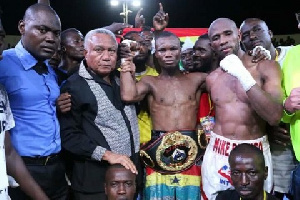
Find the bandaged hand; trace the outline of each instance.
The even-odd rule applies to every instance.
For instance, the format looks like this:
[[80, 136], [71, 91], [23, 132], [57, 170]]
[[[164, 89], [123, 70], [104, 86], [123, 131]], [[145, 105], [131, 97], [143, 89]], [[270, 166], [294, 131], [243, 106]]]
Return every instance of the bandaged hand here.
[[126, 73], [124, 72], [129, 72], [133, 74], [134, 76], [135, 70], [135, 65], [132, 60], [132, 58], [121, 58], [123, 59], [120, 68], [121, 66], [121, 70], [119, 71]]
[[270, 51], [266, 49], [262, 46], [256, 46], [252, 51], [252, 56], [257, 57], [261, 57], [266, 60], [271, 60], [271, 56]]
[[236, 55], [232, 54], [231, 54], [227, 56], [220, 62], [220, 67], [225, 71], [235, 77], [239, 80], [243, 88], [246, 92], [253, 86], [256, 84], [256, 81], [255, 81], [250, 73], [245, 67], [242, 62]]

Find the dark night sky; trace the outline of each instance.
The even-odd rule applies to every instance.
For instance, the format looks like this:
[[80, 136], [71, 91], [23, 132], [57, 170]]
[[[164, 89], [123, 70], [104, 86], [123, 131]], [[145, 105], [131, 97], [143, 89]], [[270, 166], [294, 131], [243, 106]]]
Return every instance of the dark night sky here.
[[[300, 0], [276, 0], [282, 3], [276, 3], [270, 0], [200, 0], [141, 0], [144, 10], [142, 14], [146, 17], [146, 25], [151, 25], [153, 15], [158, 11], [158, 3], [162, 1], [165, 11], [169, 13], [170, 19], [169, 27], [176, 28], [203, 28], [208, 27], [213, 20], [219, 17], [228, 17], [232, 19], [239, 25], [246, 17], [258, 17], [265, 20], [274, 34], [288, 34], [299, 33], [294, 13], [300, 10]], [[51, 6], [56, 10], [62, 21], [62, 30], [67, 28], [74, 27], [80, 30], [85, 34], [88, 30], [108, 25], [114, 22], [123, 22], [119, 14], [122, 10], [121, 4], [119, 7], [111, 7], [108, 0], [51, 0]], [[37, 0], [0, 0], [0, 5], [3, 11], [2, 20], [7, 33], [11, 35], [19, 35], [17, 28], [17, 23], [22, 17], [27, 6], [37, 2]], [[129, 18], [129, 23], [133, 24], [135, 15], [138, 9], [129, 8], [134, 11]]]

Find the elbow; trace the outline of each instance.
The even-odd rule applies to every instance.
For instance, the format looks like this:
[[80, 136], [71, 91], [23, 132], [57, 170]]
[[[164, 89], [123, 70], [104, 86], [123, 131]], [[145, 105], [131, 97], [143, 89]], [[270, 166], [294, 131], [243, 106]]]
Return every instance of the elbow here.
[[276, 112], [278, 113], [273, 113], [275, 114], [271, 115], [268, 121], [269, 125], [273, 126], [277, 126], [280, 122], [282, 117], [282, 112]]
[[121, 97], [122, 101], [127, 102], [128, 103], [133, 102], [133, 97], [131, 95], [121, 94]]

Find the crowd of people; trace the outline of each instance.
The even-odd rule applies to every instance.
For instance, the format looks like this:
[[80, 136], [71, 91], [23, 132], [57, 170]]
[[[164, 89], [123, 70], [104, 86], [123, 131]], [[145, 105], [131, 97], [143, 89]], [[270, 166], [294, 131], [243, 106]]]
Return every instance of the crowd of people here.
[[[299, 64], [300, 46], [274, 46], [272, 42], [273, 34], [264, 20], [256, 18], [246, 18], [239, 27], [230, 18], [217, 18], [210, 25], [207, 32], [199, 37], [192, 46], [183, 46], [178, 36], [166, 30], [170, 18], [160, 2], [158, 11], [153, 18], [153, 27], [147, 27], [141, 10], [136, 14], [135, 25], [141, 31], [130, 31], [123, 35], [123, 30], [134, 26], [122, 23], [113, 23], [107, 26], [90, 30], [85, 36], [76, 28], [69, 28], [62, 31], [60, 18], [47, 0], [41, 0], [28, 7], [18, 25], [21, 38], [16, 46], [0, 53], [0, 111], [1, 122], [0, 145], [0, 200], [49, 200], [115, 200], [119, 199], [134, 200], [226, 200], [230, 199], [269, 200], [283, 199], [300, 200], [300, 141], [299, 135], [300, 111]], [[3, 45], [5, 32], [0, 19], [0, 50]]]

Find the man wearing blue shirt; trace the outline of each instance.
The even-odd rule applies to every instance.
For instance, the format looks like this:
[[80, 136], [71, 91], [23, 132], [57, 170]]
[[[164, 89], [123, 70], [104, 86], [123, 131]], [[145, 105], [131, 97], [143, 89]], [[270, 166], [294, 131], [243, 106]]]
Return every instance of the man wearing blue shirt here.
[[[64, 165], [59, 155], [61, 149], [60, 128], [56, 114], [56, 100], [60, 93], [55, 74], [53, 70], [49, 65], [47, 60], [54, 54], [58, 47], [60, 38], [61, 25], [60, 20], [56, 13], [50, 6], [41, 4], [34, 4], [26, 10], [23, 20], [20, 21], [18, 27], [21, 34], [21, 40], [14, 49], [10, 49], [3, 52], [3, 59], [0, 63], [0, 83], [4, 85], [7, 91], [12, 111], [15, 118], [16, 126], [11, 131], [11, 139], [13, 145], [21, 156], [28, 169], [33, 177], [51, 199], [66, 199], [67, 185], [65, 178], [65, 170]], [[26, 196], [17, 189], [9, 191], [11, 198], [19, 200], [26, 199]]]

